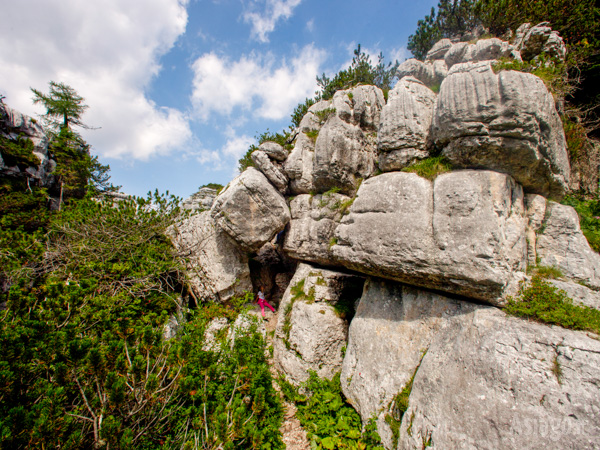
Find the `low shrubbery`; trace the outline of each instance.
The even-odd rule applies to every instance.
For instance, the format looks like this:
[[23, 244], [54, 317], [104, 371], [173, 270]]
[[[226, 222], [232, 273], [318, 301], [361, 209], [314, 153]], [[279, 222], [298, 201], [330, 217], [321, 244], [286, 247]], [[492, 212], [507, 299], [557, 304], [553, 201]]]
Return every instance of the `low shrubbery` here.
[[577, 211], [580, 221], [580, 226], [583, 233], [587, 239], [589, 244], [596, 252], [600, 252], [600, 199], [581, 199], [574, 196], [568, 196], [563, 199], [562, 203], [571, 206]]
[[409, 166], [402, 169], [403, 172], [412, 172], [422, 177], [432, 180], [436, 178], [439, 174], [451, 171], [453, 166], [442, 156], [437, 156], [435, 157], [430, 157], [416, 162]]

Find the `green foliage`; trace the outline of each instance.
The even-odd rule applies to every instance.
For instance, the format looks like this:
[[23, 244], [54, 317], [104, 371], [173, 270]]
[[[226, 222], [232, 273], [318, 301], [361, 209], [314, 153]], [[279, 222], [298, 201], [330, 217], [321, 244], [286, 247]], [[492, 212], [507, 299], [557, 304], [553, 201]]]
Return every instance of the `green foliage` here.
[[557, 268], [552, 266], [547, 266], [537, 265], [527, 271], [531, 273], [545, 279], [559, 279], [563, 277], [563, 274], [561, 270]]
[[272, 141], [277, 143], [289, 150], [292, 146], [290, 140], [291, 136], [289, 132], [276, 133], [272, 133], [268, 130], [254, 137], [256, 138], [258, 145], [254, 144], [253, 143], [245, 154], [238, 162], [238, 171], [241, 173], [249, 167], [254, 167], [254, 163], [251, 158], [251, 154], [256, 150], [258, 150], [259, 145], [267, 141]]
[[33, 153], [34, 145], [32, 141], [21, 134], [16, 140], [10, 140], [0, 135], [0, 154], [7, 167], [18, 166], [22, 171], [28, 167], [34, 167], [39, 165], [40, 161]]
[[573, 207], [577, 212], [579, 216], [581, 229], [593, 250], [600, 253], [600, 199], [581, 199], [574, 196], [568, 196], [563, 199], [562, 203]]
[[522, 288], [517, 299], [510, 298], [504, 312], [512, 315], [575, 330], [585, 330], [600, 334], [600, 311], [586, 306], [574, 305], [572, 301], [564, 291], [558, 289], [538, 276], [534, 276], [529, 286]]
[[287, 400], [296, 403], [297, 409], [296, 415], [307, 432], [307, 436], [311, 443], [311, 448], [318, 449], [342, 449], [346, 448], [359, 449], [383, 449], [374, 420], [369, 420], [363, 432], [359, 414], [352, 407], [347, 404], [341, 390], [339, 373], [331, 380], [318, 378], [315, 372], [311, 371], [308, 381], [301, 386], [304, 395], [299, 394], [295, 388], [281, 377], [279, 383]]
[[130, 199], [115, 204], [87, 199], [67, 204], [66, 208], [49, 219], [47, 235], [36, 235], [45, 251], [36, 254], [34, 277], [22, 278], [12, 285], [0, 323], [0, 447], [5, 448], [180, 448], [198, 445], [203, 448], [283, 448], [280, 435], [281, 407], [272, 386], [265, 355], [265, 342], [255, 328], [238, 334], [234, 345], [222, 345], [212, 351], [204, 348], [204, 332], [213, 318], [224, 316], [234, 320], [240, 304], [246, 302], [251, 294], [226, 306], [209, 304], [189, 314], [188, 321], [172, 341], [163, 341], [163, 327], [168, 317], [178, 311], [181, 317], [185, 314], [178, 305], [184, 292], [180, 260], [164, 234], [167, 226], [181, 218], [177, 199], [156, 195], [147, 199]]
[[321, 124], [324, 124], [327, 120], [328, 118], [334, 114], [335, 114], [336, 110], [335, 108], [327, 108], [316, 112], [315, 114], [319, 120]]
[[74, 125], [77, 126], [86, 127], [81, 121], [81, 117], [88, 107], [84, 102], [83, 97], [79, 96], [73, 88], [63, 83], [51, 81], [49, 83], [49, 93], [45, 94], [38, 90], [31, 88], [31, 91], [34, 93], [33, 104], [41, 104], [45, 107], [47, 111], [44, 117], [48, 125], [56, 129], [69, 128]]
[[541, 55], [536, 61], [522, 61], [503, 59], [493, 65], [494, 72], [498, 73], [503, 70], [512, 70], [530, 73], [539, 77], [544, 83], [550, 92], [557, 98], [563, 98], [573, 91], [573, 86], [569, 83], [567, 75], [567, 70], [566, 66], [558, 61], [553, 61]]
[[293, 112], [291, 116], [291, 120], [292, 126], [298, 128], [303, 118], [308, 111], [311, 106], [317, 102], [311, 98], [306, 98], [304, 102], [297, 105]]
[[566, 114], [561, 117], [569, 154], [569, 158], [571, 162], [575, 162], [585, 155], [584, 149], [588, 144], [587, 136], [585, 128], [581, 122], [572, 118]]
[[452, 167], [445, 157], [441, 156], [431, 157], [416, 162], [409, 166], [402, 169], [403, 172], [412, 172], [422, 177], [432, 180], [436, 178], [439, 174], [451, 171]]
[[208, 183], [199, 187], [199, 189], [206, 188], [208, 188], [213, 189], [217, 191], [217, 194], [221, 192], [223, 190], [224, 186], [220, 184], [216, 183]]

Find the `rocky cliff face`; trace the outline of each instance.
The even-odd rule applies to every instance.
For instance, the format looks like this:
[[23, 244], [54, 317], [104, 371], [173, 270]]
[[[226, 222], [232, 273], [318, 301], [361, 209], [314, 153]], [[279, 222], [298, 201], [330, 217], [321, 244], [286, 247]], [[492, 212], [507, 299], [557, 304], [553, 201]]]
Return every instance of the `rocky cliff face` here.
[[[337, 92], [332, 100], [314, 104], [303, 119], [290, 154], [273, 143], [265, 144], [252, 156], [256, 166], [243, 173], [218, 195], [210, 210], [188, 220], [173, 238], [199, 248], [195, 266], [201, 269], [195, 286], [201, 297], [223, 300], [249, 286], [250, 272], [261, 270], [261, 282], [280, 289], [292, 276], [261, 256], [259, 269], [247, 260], [272, 252], [287, 260], [286, 272], [299, 263], [282, 297], [274, 347], [276, 367], [295, 385], [307, 379], [309, 369], [327, 378], [340, 371], [343, 392], [365, 421], [374, 417], [386, 448], [546, 448], [555, 447], [598, 448], [600, 432], [600, 348], [597, 337], [508, 317], [501, 309], [528, 279], [527, 268], [539, 264], [562, 270], [563, 278], [553, 282], [580, 303], [599, 307], [600, 257], [588, 246], [573, 208], [556, 203], [569, 188], [570, 169], [562, 124], [552, 96], [537, 76], [513, 71], [494, 72], [493, 62], [498, 58], [533, 59], [542, 51], [564, 59], [564, 45], [558, 35], [544, 25], [521, 27], [513, 44], [489, 38], [470, 44], [442, 40], [434, 46], [423, 63], [412, 59], [399, 66], [399, 80], [386, 102], [380, 89], [368, 85]], [[401, 170], [414, 163], [441, 154], [450, 161], [454, 170], [429, 179]], [[413, 386], [407, 399], [398, 395], [409, 385]], [[398, 415], [399, 402], [404, 402], [405, 416]]]

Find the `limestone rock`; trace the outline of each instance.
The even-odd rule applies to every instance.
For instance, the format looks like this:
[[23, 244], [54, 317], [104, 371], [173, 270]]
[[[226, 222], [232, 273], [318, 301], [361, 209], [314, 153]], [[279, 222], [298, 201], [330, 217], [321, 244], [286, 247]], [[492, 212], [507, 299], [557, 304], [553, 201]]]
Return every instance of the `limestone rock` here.
[[292, 258], [328, 265], [334, 264], [331, 248], [335, 230], [351, 200], [347, 196], [337, 193], [326, 193], [313, 196], [306, 194], [295, 197], [290, 203], [291, 214], [292, 218], [284, 242], [284, 251]]
[[[367, 281], [355, 315], [350, 325], [348, 343], [340, 377], [343, 392], [360, 415], [364, 423], [375, 415], [377, 419], [378, 431], [386, 448], [392, 448], [392, 433], [384, 417], [390, 413], [390, 404], [395, 396], [410, 379], [433, 338], [448, 324], [449, 318], [473, 311], [477, 306], [469, 303], [449, 299], [437, 294], [412, 288], [395, 283], [372, 279]], [[452, 401], [449, 397], [443, 401]]]
[[168, 229], [167, 233], [178, 251], [187, 261], [187, 278], [197, 300], [220, 301], [225, 301], [234, 296], [242, 296], [244, 291], [252, 289], [247, 256], [213, 220], [208, 210], [190, 217]]
[[597, 448], [600, 431], [600, 342], [581, 333], [509, 317], [495, 308], [478, 308], [471, 313], [453, 317], [448, 324], [433, 340], [415, 376], [407, 410], [401, 423], [399, 448], [421, 448], [424, 442], [430, 441], [437, 448], [479, 448], [486, 449], [509, 448]]
[[427, 87], [432, 88], [440, 85], [440, 84], [448, 74], [448, 67], [444, 60], [437, 60], [424, 62], [414, 59], [408, 59], [399, 66], [397, 70], [397, 75], [399, 79], [407, 76], [411, 76], [424, 83]]
[[332, 101], [320, 101], [310, 107], [300, 123], [295, 144], [283, 166], [285, 173], [290, 180], [289, 187], [290, 194], [306, 194], [315, 190], [313, 182], [313, 173], [315, 142], [314, 136], [318, 134], [324, 122], [321, 117], [325, 118], [332, 110]]
[[444, 38], [435, 43], [431, 49], [428, 52], [426, 56], [426, 61], [430, 61], [435, 60], [444, 59], [445, 54], [446, 54], [452, 45], [452, 41], [450, 39]]
[[206, 187], [202, 187], [194, 194], [181, 203], [184, 209], [195, 211], [200, 211], [209, 210], [212, 206], [216, 197], [218, 194], [217, 190], [212, 188]]
[[388, 101], [382, 111], [378, 136], [379, 168], [384, 172], [401, 169], [416, 160], [426, 158], [429, 154], [426, 147], [436, 99], [436, 95], [420, 81], [413, 77], [403, 77], [389, 93]]
[[564, 291], [568, 297], [572, 299], [574, 304], [583, 305], [600, 310], [600, 292], [589, 288], [578, 283], [570, 281], [549, 279], [547, 281], [558, 289]]
[[348, 317], [344, 317], [343, 311], [352, 309], [354, 302], [361, 296], [363, 280], [356, 276], [319, 268], [306, 264], [300, 264], [282, 299], [274, 343], [274, 359], [276, 367], [285, 375], [289, 382], [297, 385], [307, 380], [309, 370], [315, 370], [318, 376], [331, 379], [341, 368], [343, 357], [343, 348], [347, 342]]
[[281, 145], [275, 142], [271, 141], [266, 141], [259, 145], [259, 150], [267, 154], [269, 158], [280, 162], [284, 161], [288, 156], [288, 151], [284, 149]]
[[250, 167], [230, 183], [217, 197], [211, 210], [211, 214], [217, 224], [239, 244], [249, 251], [256, 251], [283, 229], [290, 219], [289, 209], [282, 195], [272, 186], [264, 175], [254, 168]]
[[437, 145], [444, 148], [443, 153], [452, 163], [460, 167], [472, 167], [492, 169], [512, 175], [528, 192], [561, 197], [567, 189], [570, 171], [565, 139], [561, 121], [556, 111], [553, 98], [540, 78], [531, 74], [513, 71], [502, 71], [498, 74], [494, 73], [489, 62], [455, 64], [441, 87], [434, 115], [431, 132]]
[[347, 267], [370, 275], [391, 279], [409, 284], [463, 295], [495, 304], [503, 304], [505, 296], [515, 294], [526, 265], [525, 218], [522, 188], [506, 175], [489, 171], [459, 171], [439, 175], [433, 183], [412, 173], [391, 172], [369, 179], [362, 183], [349, 215], [344, 217], [336, 230], [337, 244], [333, 246], [333, 254], [337, 261]]
[[[525, 28], [517, 30], [518, 39], [517, 44], [522, 56], [526, 60], [531, 60], [543, 53], [551, 57], [556, 58], [561, 61], [564, 61], [566, 56], [566, 47], [563, 40], [557, 32], [552, 30], [548, 25], [548, 22], [543, 22], [535, 26], [527, 28], [525, 23]], [[519, 30], [521, 31], [522, 39], [520, 38]], [[524, 33], [522, 32], [528, 30]]]
[[526, 233], [527, 245], [528, 264], [532, 266], [537, 265], [537, 249], [536, 251], [537, 234], [538, 230], [542, 227], [546, 211], [546, 198], [542, 196], [534, 194], [525, 194], [525, 201], [526, 213], [528, 224]]
[[455, 64], [473, 61], [473, 52], [475, 48], [475, 44], [470, 44], [467, 42], [459, 42], [452, 45], [445, 55], [444, 59], [449, 70]]
[[272, 162], [267, 153], [261, 150], [257, 150], [251, 153], [251, 158], [254, 163], [256, 168], [262, 172], [267, 178], [277, 189], [277, 190], [283, 194], [287, 191], [288, 179], [284, 172], [278, 167], [278, 165]]
[[542, 232], [538, 234], [536, 247], [538, 257], [541, 265], [557, 267], [565, 276], [575, 280], [580, 281], [593, 288], [600, 289], [600, 255], [593, 251], [590, 247], [580, 228], [578, 215], [572, 207], [553, 202], [549, 202]]

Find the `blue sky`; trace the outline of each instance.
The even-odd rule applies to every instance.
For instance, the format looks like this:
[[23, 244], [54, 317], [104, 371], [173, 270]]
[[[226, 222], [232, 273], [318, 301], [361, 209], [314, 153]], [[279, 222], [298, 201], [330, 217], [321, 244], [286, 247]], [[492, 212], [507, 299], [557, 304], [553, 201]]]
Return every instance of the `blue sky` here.
[[331, 76], [349, 64], [358, 42], [375, 60], [381, 50], [387, 61], [411, 57], [406, 47], [408, 37], [436, 2], [432, 0], [397, 1], [231, 0], [22, 0], [18, 1], [2, 0], [3, 26], [0, 30], [0, 92], [9, 106], [34, 116], [44, 112], [41, 107], [32, 105], [30, 87], [46, 91], [49, 80], [66, 82], [77, 90], [89, 106], [83, 121], [98, 129], [81, 131], [102, 162], [111, 166], [112, 181], [128, 194], [141, 195], [158, 188], [184, 198], [195, 192], [199, 186], [211, 182], [226, 184], [236, 175], [238, 160], [255, 140], [256, 135], [267, 130], [280, 131], [288, 127], [293, 108], [316, 91], [315, 76], [325, 72]]

